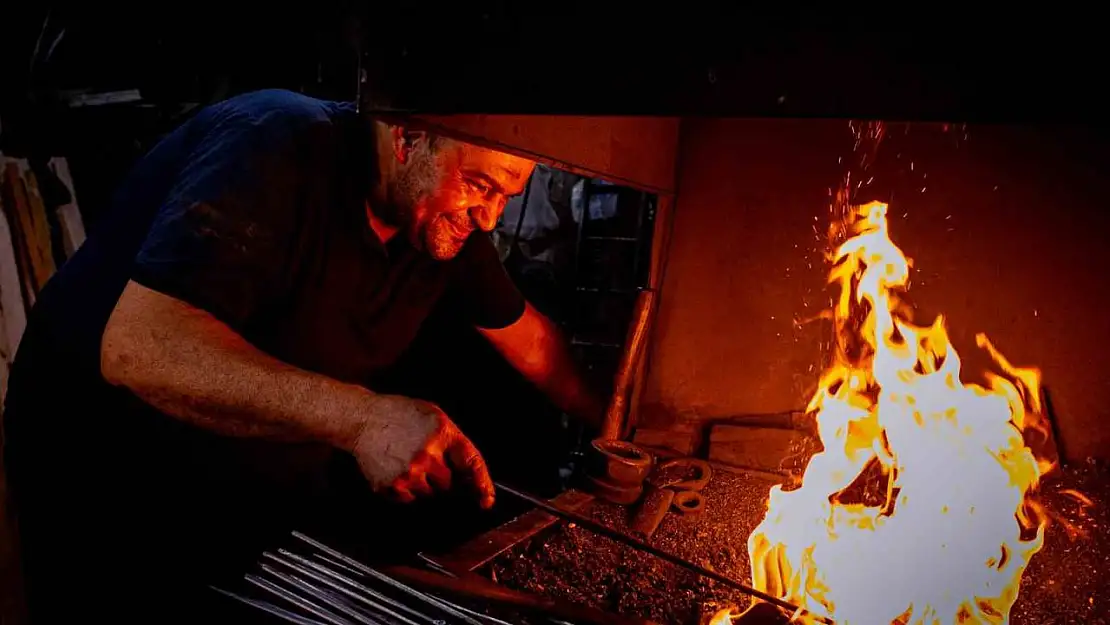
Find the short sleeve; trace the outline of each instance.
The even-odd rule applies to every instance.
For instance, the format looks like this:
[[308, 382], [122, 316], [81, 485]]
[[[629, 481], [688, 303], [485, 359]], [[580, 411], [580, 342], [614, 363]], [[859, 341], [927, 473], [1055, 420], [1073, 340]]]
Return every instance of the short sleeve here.
[[155, 219], [134, 263], [132, 279], [144, 286], [179, 299], [208, 312], [238, 330], [267, 301], [279, 295], [287, 280], [289, 260], [303, 212], [301, 205], [308, 162], [328, 150], [327, 118], [319, 119], [309, 110], [272, 103], [266, 108], [232, 107], [204, 112], [206, 119], [193, 119], [203, 127], [190, 129], [199, 134]]
[[473, 325], [486, 329], [499, 329], [509, 326], [521, 318], [525, 309], [525, 299], [506, 271], [489, 236], [477, 231], [471, 236], [455, 261], [454, 271], [448, 289], [448, 296], [453, 306], [457, 306]]

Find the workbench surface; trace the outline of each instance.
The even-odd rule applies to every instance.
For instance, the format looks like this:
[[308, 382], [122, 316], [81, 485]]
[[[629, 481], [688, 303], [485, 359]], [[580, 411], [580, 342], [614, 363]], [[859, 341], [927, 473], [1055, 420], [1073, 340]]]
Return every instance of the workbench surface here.
[[[505, 586], [561, 598], [662, 623], [688, 624], [731, 604], [747, 605], [747, 599], [740, 593], [573, 525], [559, 524], [499, 557], [481, 571]], [[1013, 625], [1041, 625], [1081, 623], [1088, 625], [1110, 625], [1110, 587], [1101, 581], [1103, 571], [1110, 570], [1110, 511], [1103, 503], [1110, 503], [1110, 474], [1083, 465], [1045, 482], [1043, 493], [1050, 510], [1088, 534], [1073, 541], [1059, 522], [1048, 527], [1044, 548], [1033, 559], [1024, 576], [1021, 592], [1010, 617]], [[669, 513], [650, 541], [651, 545], [745, 582], [751, 580], [746, 539], [761, 520], [771, 482], [758, 478], [718, 471], [704, 491], [708, 507], [700, 517], [683, 518]], [[621, 508], [598, 500], [583, 513], [620, 531], [628, 532], [628, 512]], [[1078, 489], [1096, 502], [1096, 506], [1085, 510], [1075, 500], [1062, 494], [1067, 488]]]

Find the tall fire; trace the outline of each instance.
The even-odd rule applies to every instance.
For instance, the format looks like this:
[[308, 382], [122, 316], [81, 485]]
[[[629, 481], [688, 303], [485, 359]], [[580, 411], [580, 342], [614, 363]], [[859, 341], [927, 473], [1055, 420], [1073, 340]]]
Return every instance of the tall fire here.
[[[983, 385], [961, 382], [961, 361], [947, 338], [943, 317], [926, 326], [915, 326], [905, 299], [911, 263], [889, 237], [886, 203], [873, 202], [851, 210], [843, 242], [833, 255], [830, 282], [840, 287], [833, 314], [837, 337], [833, 362], [822, 377], [809, 406], [816, 419], [823, 450], [811, 459], [796, 490], [772, 489], [765, 518], [748, 539], [754, 587], [804, 608], [797, 618], [808, 623], [823, 617], [842, 624], [936, 625], [1008, 622], [1025, 566], [1042, 545], [1046, 517], [1031, 496], [1049, 463], [1034, 456], [1023, 435], [1044, 427], [1037, 370], [1013, 368], [981, 334], [977, 344], [991, 355], [998, 371], [986, 375]], [[724, 612], [713, 619], [716, 625], [729, 622]]]

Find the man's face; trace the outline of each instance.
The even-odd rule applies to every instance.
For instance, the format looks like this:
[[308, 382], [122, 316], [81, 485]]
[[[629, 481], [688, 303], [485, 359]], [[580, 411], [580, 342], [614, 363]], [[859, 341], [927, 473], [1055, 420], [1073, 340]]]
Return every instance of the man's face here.
[[398, 128], [393, 131], [393, 156], [397, 159], [389, 199], [398, 211], [398, 225], [418, 249], [422, 249], [437, 260], [448, 260], [457, 255], [470, 235], [477, 229], [488, 233], [494, 229], [510, 197], [522, 193], [534, 166], [529, 160], [460, 142], [441, 140], [433, 150], [427, 136], [406, 132]]

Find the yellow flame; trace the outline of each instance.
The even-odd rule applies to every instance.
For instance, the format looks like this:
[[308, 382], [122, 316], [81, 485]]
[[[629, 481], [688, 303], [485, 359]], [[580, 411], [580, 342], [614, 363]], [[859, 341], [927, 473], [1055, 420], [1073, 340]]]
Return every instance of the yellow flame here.
[[[906, 291], [911, 263], [887, 235], [887, 204], [876, 202], [857, 207], [845, 239], [833, 255], [830, 282], [841, 287], [834, 311], [838, 342], [832, 361], [808, 407], [815, 415], [823, 450], [810, 460], [797, 490], [771, 489], [766, 516], [748, 540], [754, 587], [799, 605], [812, 614], [798, 617], [803, 623], [819, 614], [846, 625], [1007, 623], [1025, 566], [1042, 545], [1045, 521], [1030, 495], [1047, 465], [1036, 458], [1022, 437], [1027, 430], [1042, 428], [1038, 371], [1013, 367], [981, 335], [977, 343], [993, 357], [1001, 374], [988, 376], [985, 386], [960, 382], [960, 357], [949, 342], [942, 317], [929, 326], [914, 326], [901, 294]], [[713, 623], [729, 623], [720, 613]]]
[[731, 625], [732, 621], [732, 608], [723, 609], [714, 614], [707, 625]]

